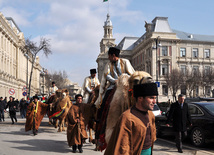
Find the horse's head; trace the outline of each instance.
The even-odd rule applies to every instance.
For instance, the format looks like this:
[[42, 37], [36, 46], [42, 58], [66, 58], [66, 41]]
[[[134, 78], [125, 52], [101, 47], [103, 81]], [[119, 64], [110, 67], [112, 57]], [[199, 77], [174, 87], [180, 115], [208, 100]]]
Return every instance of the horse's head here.
[[149, 83], [153, 81], [151, 75], [148, 73], [144, 71], [137, 71], [133, 73], [129, 79], [130, 89], [133, 89], [133, 86], [137, 84]]
[[58, 98], [64, 98], [70, 95], [69, 94], [69, 93], [67, 89], [58, 89], [56, 92], [57, 99]]
[[137, 71], [135, 72], [130, 76], [129, 81], [129, 100], [131, 105], [134, 105], [135, 103], [136, 102], [134, 97], [133, 96], [133, 86], [137, 84], [140, 84], [153, 82], [152, 78], [150, 74], [144, 71]]

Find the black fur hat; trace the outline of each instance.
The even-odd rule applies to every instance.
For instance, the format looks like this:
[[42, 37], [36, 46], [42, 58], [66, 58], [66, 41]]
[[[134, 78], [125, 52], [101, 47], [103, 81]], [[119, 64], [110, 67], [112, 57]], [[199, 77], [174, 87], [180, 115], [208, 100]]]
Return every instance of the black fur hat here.
[[142, 84], [134, 85], [133, 92], [134, 90], [134, 97], [150, 96], [156, 96], [158, 95], [157, 84], [155, 83], [146, 83]]
[[90, 69], [90, 74], [95, 74], [96, 72], [97, 74], [96, 69]]
[[82, 98], [84, 97], [80, 94], [76, 94], [78, 95], [75, 95], [75, 99], [76, 101], [78, 97], [82, 97]]
[[108, 53], [108, 55], [113, 55], [114, 53], [116, 57], [119, 57], [120, 51], [121, 50], [115, 47], [110, 47]]

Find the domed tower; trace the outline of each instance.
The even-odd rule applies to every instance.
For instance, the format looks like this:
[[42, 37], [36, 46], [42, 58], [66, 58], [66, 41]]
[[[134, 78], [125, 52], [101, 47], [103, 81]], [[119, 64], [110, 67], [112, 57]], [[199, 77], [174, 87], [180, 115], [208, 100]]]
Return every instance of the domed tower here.
[[104, 27], [103, 25], [104, 31], [104, 35], [100, 43], [100, 53], [106, 53], [108, 51], [109, 47], [115, 46], [115, 39], [113, 37], [113, 27], [112, 23], [110, 19], [110, 15], [108, 14], [107, 13], [107, 18], [105, 22], [104, 23]]
[[98, 56], [97, 60], [96, 60], [98, 64], [98, 77], [100, 81], [102, 76], [102, 75], [105, 65], [108, 60], [108, 54], [107, 54], [109, 47], [113, 47], [116, 46], [115, 41], [115, 39], [113, 37], [113, 27], [112, 23], [110, 19], [110, 15], [108, 14], [107, 13], [107, 18], [105, 22], [104, 23], [104, 27], [103, 25], [104, 31], [104, 35], [100, 43], [100, 54]]

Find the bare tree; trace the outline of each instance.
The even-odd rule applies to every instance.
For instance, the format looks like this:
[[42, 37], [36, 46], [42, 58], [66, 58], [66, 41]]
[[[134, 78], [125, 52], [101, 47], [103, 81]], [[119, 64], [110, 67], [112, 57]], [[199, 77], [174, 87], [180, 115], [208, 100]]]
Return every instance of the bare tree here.
[[57, 87], [60, 89], [66, 88], [67, 84], [67, 81], [66, 81], [68, 77], [67, 73], [65, 72], [67, 71], [54, 71], [52, 74], [51, 72], [46, 75], [46, 87], [48, 87], [48, 89], [51, 85], [52, 81], [54, 81]]
[[184, 80], [185, 78], [184, 82], [186, 86], [187, 94], [190, 96], [188, 97], [192, 97], [194, 96], [195, 98], [194, 94], [192, 96], [192, 93], [194, 93], [193, 91], [195, 91], [197, 86], [201, 86], [202, 81], [201, 80], [201, 73], [199, 71], [193, 70], [192, 71], [188, 70], [187, 71], [185, 75], [184, 76]]
[[25, 44], [24, 48], [28, 54], [31, 53], [30, 55], [32, 60], [32, 65], [30, 75], [28, 90], [29, 89], [28, 95], [30, 96], [31, 90], [31, 84], [33, 71], [33, 67], [36, 59], [37, 54], [41, 51], [43, 51], [46, 57], [48, 57], [48, 55], [52, 53], [50, 49], [50, 43], [49, 45], [50, 40], [45, 38], [40, 38], [40, 42], [38, 47], [37, 44], [38, 43], [31, 41], [28, 37], [25, 42]]
[[173, 96], [174, 100], [176, 100], [176, 94], [177, 92], [180, 88], [182, 84], [183, 80], [183, 75], [180, 70], [176, 69], [174, 69], [171, 71], [172, 72], [168, 74], [164, 77], [167, 85], [171, 92]]
[[203, 70], [201, 78], [201, 85], [203, 89], [203, 96], [206, 96], [205, 87], [208, 86], [212, 86], [214, 83], [214, 69], [212, 68], [208, 69], [210, 70]]

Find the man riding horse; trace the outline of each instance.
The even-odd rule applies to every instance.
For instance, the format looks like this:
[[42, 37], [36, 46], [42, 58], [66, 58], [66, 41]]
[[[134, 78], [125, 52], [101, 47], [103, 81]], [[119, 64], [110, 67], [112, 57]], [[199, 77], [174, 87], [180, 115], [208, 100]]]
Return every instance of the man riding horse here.
[[111, 101], [116, 88], [117, 81], [119, 76], [123, 73], [129, 74], [130, 75], [134, 73], [135, 71], [132, 66], [128, 59], [119, 58], [120, 51], [121, 50], [115, 47], [110, 47], [108, 53], [108, 58], [110, 61], [106, 64], [102, 78], [100, 88], [99, 97], [96, 102], [95, 104], [98, 109], [99, 107], [97, 114], [97, 124], [95, 138], [99, 140], [99, 144], [101, 144], [100, 148], [101, 150], [105, 148], [106, 147], [105, 138], [106, 116], [107, 117], [109, 105]]
[[82, 93], [81, 93], [83, 96], [83, 103], [90, 103], [92, 99], [92, 95], [93, 97], [95, 92], [94, 91], [94, 90], [96, 87], [100, 85], [100, 83], [98, 79], [97, 77], [96, 79], [96, 69], [90, 69], [90, 76], [89, 76], [85, 78], [84, 83], [82, 89]]

